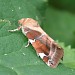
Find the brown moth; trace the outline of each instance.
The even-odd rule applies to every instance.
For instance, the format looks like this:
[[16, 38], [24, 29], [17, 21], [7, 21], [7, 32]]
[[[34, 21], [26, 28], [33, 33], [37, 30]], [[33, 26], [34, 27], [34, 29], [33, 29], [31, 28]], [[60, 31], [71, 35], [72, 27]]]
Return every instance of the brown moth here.
[[40, 26], [37, 21], [31, 18], [23, 18], [17, 22], [22, 25], [20, 26], [16, 29], [12, 30], [8, 30], [11, 32], [17, 31], [21, 29], [22, 29], [22, 33], [28, 38], [28, 44], [24, 47], [28, 47], [30, 43], [31, 43], [35, 50], [38, 56], [40, 56], [43, 61], [49, 66], [53, 68], [56, 68], [60, 61], [63, 57], [64, 53], [62, 48], [50, 37], [45, 33], [47, 32], [44, 32]]

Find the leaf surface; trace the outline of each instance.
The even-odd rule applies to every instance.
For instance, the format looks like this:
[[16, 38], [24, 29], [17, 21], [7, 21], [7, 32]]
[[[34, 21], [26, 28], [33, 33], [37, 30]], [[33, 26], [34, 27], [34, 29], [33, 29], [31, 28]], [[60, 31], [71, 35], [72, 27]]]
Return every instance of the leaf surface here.
[[[75, 70], [73, 69], [68, 68], [66, 67], [62, 64], [61, 64], [55, 69], [53, 69], [47, 66], [37, 55], [34, 49], [31, 45], [27, 48], [25, 48], [25, 46], [27, 43], [27, 38], [23, 35], [21, 31], [20, 31], [13, 33], [8, 32], [8, 30], [16, 28], [19, 26], [17, 22], [18, 22], [19, 19], [29, 17], [36, 19], [36, 15], [38, 18], [37, 20], [39, 20], [42, 27], [43, 27], [42, 22], [44, 13], [42, 12], [45, 12], [46, 6], [46, 0], [34, 0], [36, 1], [32, 0], [33, 1], [29, 0], [30, 1], [26, 0], [0, 0], [0, 75], [47, 75], [45, 74], [50, 75], [73, 75], [75, 74]], [[48, 33], [50, 32], [49, 30]]]

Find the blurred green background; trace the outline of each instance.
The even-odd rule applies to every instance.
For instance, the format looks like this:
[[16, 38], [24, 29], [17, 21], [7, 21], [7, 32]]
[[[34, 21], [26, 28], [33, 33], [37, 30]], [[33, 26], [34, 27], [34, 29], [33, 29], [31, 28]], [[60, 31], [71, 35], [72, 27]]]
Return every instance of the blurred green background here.
[[[0, 75], [75, 75], [75, 0], [0, 0]], [[28, 17], [32, 18], [38, 21], [40, 25], [47, 34], [55, 40], [58, 40], [58, 42], [64, 49], [65, 55], [64, 53], [64, 58], [62, 64], [58, 64], [60, 65], [55, 69], [53, 69], [49, 67], [37, 56], [35, 51], [33, 47], [31, 45], [27, 48], [25, 48], [25, 46], [27, 43], [27, 38], [23, 35], [21, 31], [13, 33], [9, 33], [8, 30], [16, 28], [20, 25], [18, 25], [18, 20], [22, 18], [26, 18]]]
[[48, 29], [46, 29], [46, 30], [50, 36], [54, 38], [56, 41], [58, 39], [60, 41], [65, 42], [66, 45], [71, 45], [74, 49], [75, 47], [75, 0], [49, 0], [49, 5], [47, 9], [46, 8], [45, 19], [46, 19], [45, 22], [44, 29], [46, 25], [48, 25]]

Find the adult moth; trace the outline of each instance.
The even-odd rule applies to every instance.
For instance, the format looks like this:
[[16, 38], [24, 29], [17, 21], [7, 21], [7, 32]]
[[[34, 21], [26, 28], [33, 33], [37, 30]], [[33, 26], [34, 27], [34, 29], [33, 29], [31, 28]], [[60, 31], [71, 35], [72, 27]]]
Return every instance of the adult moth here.
[[56, 68], [60, 61], [63, 57], [64, 52], [62, 48], [50, 37], [43, 31], [37, 21], [31, 18], [23, 18], [17, 22], [21, 25], [16, 29], [12, 30], [8, 30], [11, 32], [17, 31], [21, 29], [22, 29], [22, 33], [28, 38], [28, 44], [24, 47], [28, 47], [30, 43], [31, 43], [34, 48], [35, 49], [38, 56], [40, 56], [43, 61], [49, 66], [53, 68]]

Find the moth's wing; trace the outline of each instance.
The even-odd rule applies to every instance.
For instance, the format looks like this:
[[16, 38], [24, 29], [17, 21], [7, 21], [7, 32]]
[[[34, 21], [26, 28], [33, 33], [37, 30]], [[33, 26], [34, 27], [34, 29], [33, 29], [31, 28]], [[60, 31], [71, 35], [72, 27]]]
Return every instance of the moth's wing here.
[[28, 37], [28, 39], [34, 40], [35, 38], [36, 41], [32, 43], [32, 45], [35, 49], [37, 53], [43, 60], [47, 65], [53, 67], [53, 68], [57, 66], [60, 60], [63, 56], [63, 50], [60, 46], [56, 45], [58, 44], [53, 41], [54, 40], [49, 39], [47, 35], [43, 35], [43, 34], [37, 31], [33, 30], [29, 31], [31, 32], [28, 32], [26, 36]]
[[60, 60], [63, 56], [63, 49], [59, 46], [58, 45], [58, 44], [53, 41], [49, 40], [47, 36], [45, 35], [41, 37], [36, 39], [36, 42], [33, 43], [33, 47], [34, 47], [36, 51], [43, 60], [47, 65], [53, 67], [54, 68], [55, 66], [56, 68]]

